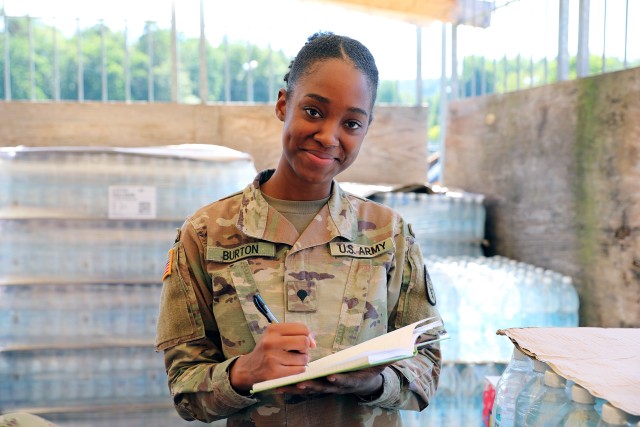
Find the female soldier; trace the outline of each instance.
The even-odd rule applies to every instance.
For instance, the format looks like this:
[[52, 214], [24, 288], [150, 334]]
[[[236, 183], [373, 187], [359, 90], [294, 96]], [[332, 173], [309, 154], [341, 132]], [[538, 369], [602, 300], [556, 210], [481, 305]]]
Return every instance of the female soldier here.
[[[420, 252], [410, 228], [397, 213], [387, 207], [344, 192], [333, 178], [353, 163], [371, 123], [379, 75], [371, 52], [358, 41], [326, 32], [312, 35], [292, 62], [276, 101], [275, 115], [283, 122], [283, 150], [277, 169], [262, 171], [246, 189], [202, 208], [187, 220], [176, 238], [163, 279], [164, 283], [155, 348], [164, 351], [170, 389], [178, 412], [184, 419], [209, 421], [227, 417], [227, 425], [319, 425], [402, 425], [397, 409], [423, 410], [435, 392], [440, 366], [440, 353], [437, 345], [423, 347], [416, 357], [386, 366], [345, 373], [251, 395], [252, 383], [302, 372], [309, 360], [314, 360], [427, 317], [438, 316], [435, 298]], [[281, 323], [270, 324], [253, 303], [253, 296], [260, 295]]]

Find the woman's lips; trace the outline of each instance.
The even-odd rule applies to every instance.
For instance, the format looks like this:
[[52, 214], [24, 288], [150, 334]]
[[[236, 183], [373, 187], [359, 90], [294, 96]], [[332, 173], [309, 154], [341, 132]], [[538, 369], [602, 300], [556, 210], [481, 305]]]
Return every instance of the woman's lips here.
[[337, 160], [336, 156], [330, 153], [316, 151], [310, 150], [303, 150], [308, 156], [309, 159], [315, 163], [325, 165], [333, 162]]

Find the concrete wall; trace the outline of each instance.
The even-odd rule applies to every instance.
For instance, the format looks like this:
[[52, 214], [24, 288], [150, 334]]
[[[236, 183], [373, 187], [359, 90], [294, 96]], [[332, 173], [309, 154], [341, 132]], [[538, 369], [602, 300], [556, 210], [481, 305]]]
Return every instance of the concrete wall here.
[[627, 70], [503, 95], [458, 101], [451, 104], [446, 144], [445, 185], [486, 194], [489, 219], [487, 229], [491, 252], [568, 274], [574, 278], [581, 300], [581, 324], [587, 326], [624, 327], [640, 327], [640, 68]]
[[[251, 154], [258, 170], [276, 166], [281, 152], [281, 122], [277, 119], [272, 105], [182, 105], [170, 104], [44, 103], [0, 102], [0, 146], [26, 145], [31, 146], [116, 146], [125, 147], [181, 144], [188, 143], [221, 145]], [[427, 107], [376, 107], [374, 119], [356, 162], [340, 176], [339, 180], [363, 183], [402, 185], [427, 182]]]

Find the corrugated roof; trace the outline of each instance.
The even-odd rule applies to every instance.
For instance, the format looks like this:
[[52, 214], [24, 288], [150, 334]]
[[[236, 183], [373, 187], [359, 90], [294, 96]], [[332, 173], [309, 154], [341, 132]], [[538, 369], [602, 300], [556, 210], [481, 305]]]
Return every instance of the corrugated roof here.
[[309, 0], [312, 1], [334, 4], [367, 12], [373, 14], [379, 14], [403, 20], [418, 25], [426, 24], [433, 21], [454, 22], [458, 15], [457, 10], [458, 0]]

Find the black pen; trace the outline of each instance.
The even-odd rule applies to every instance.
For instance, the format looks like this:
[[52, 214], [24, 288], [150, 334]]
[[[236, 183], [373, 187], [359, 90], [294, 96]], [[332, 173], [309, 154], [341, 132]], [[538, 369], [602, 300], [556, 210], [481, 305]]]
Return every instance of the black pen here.
[[258, 311], [265, 316], [269, 323], [278, 323], [278, 321], [274, 314], [273, 314], [259, 294], [255, 293], [253, 297], [253, 301]]

